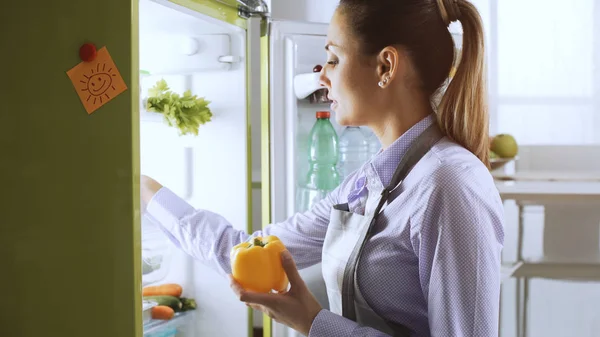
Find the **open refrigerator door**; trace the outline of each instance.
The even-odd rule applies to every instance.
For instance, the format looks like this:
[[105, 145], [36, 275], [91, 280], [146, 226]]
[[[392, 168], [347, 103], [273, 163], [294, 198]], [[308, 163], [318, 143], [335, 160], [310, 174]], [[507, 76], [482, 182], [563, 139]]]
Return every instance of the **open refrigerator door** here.
[[[207, 1], [200, 2], [186, 1], [141, 0], [139, 4], [140, 95], [140, 158], [141, 174], [152, 177], [181, 197], [194, 207], [221, 214], [237, 229], [247, 230], [251, 211], [250, 188], [249, 111], [260, 104], [259, 93], [249, 80], [256, 69], [257, 58], [249, 56], [260, 52], [260, 18], [240, 17], [244, 13], [249, 14], [249, 7], [239, 7], [235, 4]], [[177, 298], [182, 304], [174, 304], [175, 316], [165, 319], [152, 314], [152, 306], [172, 303], [173, 297], [160, 298], [144, 296], [144, 337], [247, 336], [251, 334], [250, 324], [251, 314], [247, 307], [235, 297], [225, 276], [210, 265], [195, 260], [175, 246], [150, 215], [144, 214], [142, 218], [142, 287], [176, 284], [181, 287], [182, 293]]]
[[[312, 73], [314, 66], [325, 61], [324, 48], [326, 38], [327, 26], [323, 24], [317, 24], [277, 21], [273, 21], [270, 26], [269, 43], [269, 108], [267, 114], [263, 113], [263, 146], [262, 151], [263, 159], [263, 205], [269, 205], [263, 208], [263, 224], [284, 221], [296, 212], [296, 192], [299, 172], [304, 167], [298, 167], [300, 149], [306, 148], [307, 128], [305, 120], [315, 115], [313, 111], [329, 106], [325, 101], [318, 107], [298, 99], [294, 91], [294, 78], [299, 74]], [[320, 264], [299, 271], [301, 276], [322, 306], [328, 305], [324, 282], [321, 275]], [[274, 337], [295, 336], [295, 331], [274, 321], [270, 321], [267, 316], [264, 322], [265, 331]], [[306, 89], [304, 93], [309, 95], [314, 91], [315, 81], [310, 76], [299, 79], [312, 89]]]

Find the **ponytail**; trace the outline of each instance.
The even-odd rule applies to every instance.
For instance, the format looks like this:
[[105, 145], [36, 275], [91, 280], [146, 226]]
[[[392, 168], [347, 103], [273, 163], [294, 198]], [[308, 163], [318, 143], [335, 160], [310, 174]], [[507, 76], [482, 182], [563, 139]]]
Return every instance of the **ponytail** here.
[[[440, 102], [437, 113], [439, 125], [442, 130], [449, 138], [463, 146], [475, 155], [489, 168], [489, 120], [487, 108], [484, 57], [484, 40], [482, 20], [476, 8], [470, 2], [459, 0], [438, 0], [438, 4], [442, 17], [447, 24], [451, 21], [460, 20], [463, 30], [463, 41], [462, 54], [456, 72]], [[455, 20], [450, 16], [454, 16]]]

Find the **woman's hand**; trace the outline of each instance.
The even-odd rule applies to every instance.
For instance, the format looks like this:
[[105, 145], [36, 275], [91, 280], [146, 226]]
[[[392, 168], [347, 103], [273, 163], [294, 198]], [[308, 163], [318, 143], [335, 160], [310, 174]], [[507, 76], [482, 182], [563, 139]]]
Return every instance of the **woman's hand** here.
[[142, 209], [145, 209], [145, 205], [147, 205], [152, 198], [162, 187], [162, 185], [153, 179], [147, 176], [143, 175], [142, 174], [140, 182], [140, 192], [142, 205]]
[[283, 267], [286, 273], [290, 283], [290, 290], [284, 293], [277, 294], [273, 293], [260, 293], [245, 291], [230, 275], [231, 287], [241, 301], [245, 302], [248, 306], [261, 311], [276, 321], [286, 325], [303, 334], [308, 335], [314, 319], [322, 308], [308, 288], [300, 276], [294, 261], [291, 255], [287, 250], [281, 253]]

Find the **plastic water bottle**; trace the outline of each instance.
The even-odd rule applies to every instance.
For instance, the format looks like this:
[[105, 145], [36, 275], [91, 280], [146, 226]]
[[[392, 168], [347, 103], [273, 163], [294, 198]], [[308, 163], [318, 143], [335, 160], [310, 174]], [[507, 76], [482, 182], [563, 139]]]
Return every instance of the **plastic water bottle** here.
[[377, 137], [373, 131], [369, 129], [367, 129], [363, 132], [365, 132], [369, 148], [369, 158], [371, 158], [375, 156], [379, 151], [381, 149], [381, 145]]
[[340, 136], [339, 147], [340, 156], [339, 165], [340, 174], [342, 175], [342, 180], [344, 179], [353, 172], [358, 169], [370, 158], [369, 153], [369, 144], [361, 128], [356, 126], [350, 126], [345, 128]]
[[341, 183], [340, 175], [337, 169], [338, 155], [338, 136], [330, 121], [330, 113], [327, 111], [320, 111], [316, 113], [317, 120], [310, 131], [309, 138], [309, 153], [308, 157], [309, 165], [309, 169], [299, 187], [298, 186], [296, 211], [302, 212], [308, 210], [317, 202], [326, 197], [326, 195], [337, 187]]

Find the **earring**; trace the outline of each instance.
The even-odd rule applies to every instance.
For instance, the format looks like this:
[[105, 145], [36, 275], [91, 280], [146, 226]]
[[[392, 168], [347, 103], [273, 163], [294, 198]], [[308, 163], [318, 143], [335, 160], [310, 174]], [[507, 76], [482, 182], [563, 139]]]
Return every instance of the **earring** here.
[[382, 87], [388, 82], [388, 78], [384, 78], [383, 81], [378, 82], [378, 84], [381, 88]]

